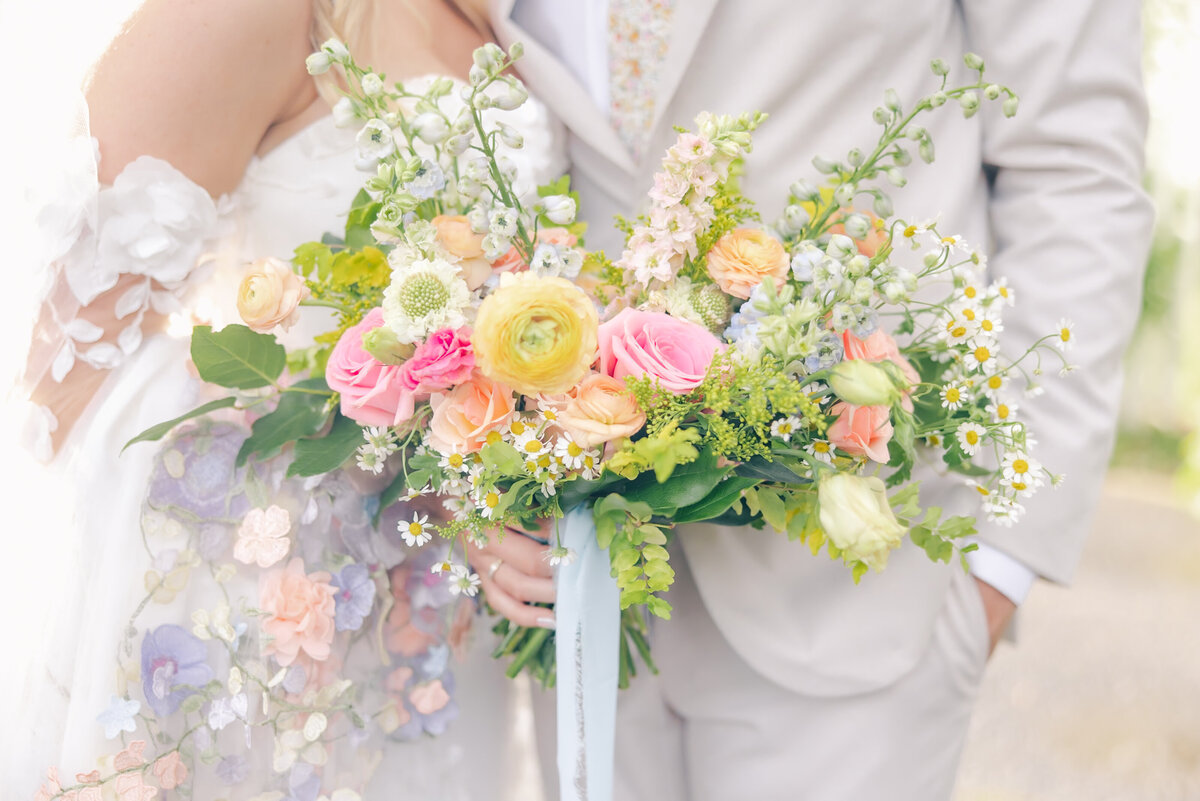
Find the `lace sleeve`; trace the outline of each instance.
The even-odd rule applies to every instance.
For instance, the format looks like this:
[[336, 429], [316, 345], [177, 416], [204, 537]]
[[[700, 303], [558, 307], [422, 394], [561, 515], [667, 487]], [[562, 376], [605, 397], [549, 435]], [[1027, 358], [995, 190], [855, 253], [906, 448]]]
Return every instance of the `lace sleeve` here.
[[178, 308], [178, 296], [219, 225], [218, 201], [167, 162], [145, 155], [129, 163], [109, 186], [97, 182], [98, 145], [87, 133], [77, 138], [56, 197], [39, 213], [38, 224], [45, 239], [42, 249], [48, 269], [22, 382], [35, 406], [26, 439], [41, 459], [49, 459], [109, 374], [140, 347], [144, 336], [159, 329], [170, 312]]

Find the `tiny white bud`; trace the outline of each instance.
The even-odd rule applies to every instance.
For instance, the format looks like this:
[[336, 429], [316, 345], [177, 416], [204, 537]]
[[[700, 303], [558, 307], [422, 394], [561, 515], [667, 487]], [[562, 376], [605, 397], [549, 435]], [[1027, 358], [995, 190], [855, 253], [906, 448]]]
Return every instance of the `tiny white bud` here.
[[940, 58], [936, 58], [931, 61], [930, 67], [933, 73], [938, 76], [943, 76], [947, 75], [949, 71], [949, 67], [946, 61]]
[[383, 93], [384, 87], [383, 81], [376, 73], [368, 73], [361, 78], [363, 93], [370, 97], [375, 97]]
[[436, 112], [425, 112], [414, 119], [412, 125], [417, 136], [423, 141], [430, 144], [436, 144], [445, 139], [449, 133], [449, 128], [444, 118]]
[[900, 101], [898, 93], [893, 89], [889, 89], [885, 91], [884, 102], [885, 106], [895, 112], [900, 112], [902, 107]]
[[329, 55], [334, 61], [343, 62], [349, 58], [349, 51], [345, 44], [336, 38], [332, 38], [325, 41], [321, 46], [321, 50]]
[[498, 45], [489, 42], [475, 50], [473, 54], [473, 61], [475, 66], [485, 71], [490, 71], [495, 69], [503, 62], [505, 55]]
[[820, 194], [817, 188], [807, 181], [803, 180], [797, 180], [790, 185], [789, 189], [790, 195], [798, 200], [814, 200], [819, 198]]
[[1004, 102], [1002, 106], [1003, 113], [1006, 117], [1011, 118], [1017, 113], [1019, 101], [1017, 96], [1014, 95], [1007, 98]]
[[861, 150], [857, 148], [853, 148], [848, 153], [847, 160], [850, 165], [857, 167], [863, 163], [864, 155]]
[[336, 102], [332, 108], [332, 116], [335, 126], [339, 128], [349, 127], [355, 124], [358, 118], [352, 102], [349, 97], [344, 96]]
[[984, 61], [980, 56], [971, 52], [969, 52], [964, 55], [963, 59], [964, 63], [969, 69], [982, 71], [984, 67]]
[[911, 162], [911, 155], [907, 150], [897, 145], [892, 152], [892, 161], [898, 166], [908, 166]]
[[476, 86], [484, 82], [488, 77], [487, 71], [476, 64], [471, 67], [468, 74], [469, 81], [471, 85]]
[[884, 125], [889, 121], [892, 115], [883, 107], [876, 107], [873, 111], [873, 119], [877, 124]]
[[936, 108], [940, 107], [946, 103], [948, 98], [945, 92], [939, 90], [929, 97], [932, 108]]
[[329, 55], [324, 52], [315, 52], [306, 57], [306, 68], [309, 74], [314, 75], [319, 75], [325, 73], [330, 68], [332, 61]]
[[576, 203], [572, 198], [566, 195], [553, 195], [545, 198], [543, 202], [545, 207], [544, 214], [546, 218], [556, 225], [568, 225], [574, 222], [576, 214]]
[[884, 218], [890, 217], [894, 212], [894, 207], [890, 199], [887, 195], [880, 192], [874, 199], [873, 207], [875, 212], [879, 217]]
[[471, 137], [464, 135], [457, 135], [451, 137], [445, 141], [445, 148], [452, 154], [456, 156], [461, 155], [470, 147], [471, 141]]
[[902, 172], [897, 167], [893, 167], [886, 170], [885, 174], [889, 182], [896, 187], [902, 187], [906, 185], [907, 181]]
[[801, 206], [792, 204], [786, 207], [784, 211], [783, 219], [788, 235], [794, 235], [799, 234], [810, 220], [810, 216], [806, 209]]
[[931, 139], [925, 139], [919, 144], [918, 153], [921, 159], [927, 163], [931, 163], [934, 159], [934, 147]]
[[846, 217], [843, 223], [846, 233], [856, 239], [863, 239], [870, 233], [870, 224], [868, 220], [865, 216], [856, 213]]
[[826, 174], [831, 174], [836, 171], [837, 165], [830, 161], [820, 156], [814, 156], [812, 160], [813, 165], [817, 171]]
[[976, 113], [979, 107], [979, 98], [976, 92], [970, 91], [965, 93], [960, 97], [959, 101], [965, 118], [970, 118]]
[[523, 43], [519, 41], [514, 41], [509, 48], [509, 58], [512, 60], [516, 60], [520, 58], [524, 55], [524, 47]]
[[524, 140], [522, 135], [513, 127], [499, 122], [497, 129], [501, 140], [507, 147], [514, 149], [519, 149], [523, 147]]
[[472, 230], [476, 233], [483, 233], [487, 232], [489, 225], [489, 219], [488, 210], [481, 206], [475, 206], [468, 211], [467, 215], [467, 220], [470, 225]]
[[513, 110], [521, 106], [528, 98], [528, 93], [524, 86], [518, 82], [514, 81], [508, 84], [506, 91], [500, 93], [494, 99], [494, 105], [503, 110]]
[[1001, 95], [1001, 87], [996, 84], [989, 84], [984, 90], [985, 97], [989, 100], [995, 100]]
[[855, 186], [851, 184], [840, 184], [834, 191], [834, 197], [838, 204], [842, 206], [849, 206], [852, 202], [857, 190]]

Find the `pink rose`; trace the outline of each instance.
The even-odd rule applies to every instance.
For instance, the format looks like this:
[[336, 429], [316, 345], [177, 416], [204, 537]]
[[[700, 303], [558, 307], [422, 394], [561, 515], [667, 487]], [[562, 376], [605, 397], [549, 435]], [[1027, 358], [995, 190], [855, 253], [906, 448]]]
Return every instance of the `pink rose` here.
[[424, 342], [417, 347], [412, 357], [400, 366], [400, 379], [406, 390], [418, 394], [424, 394], [448, 389], [466, 380], [470, 375], [475, 363], [474, 354], [471, 346], [469, 329], [454, 330], [446, 328], [434, 333]]
[[[865, 339], [861, 339], [849, 330], [842, 333], [845, 359], [861, 359], [872, 362], [891, 361], [899, 367], [911, 386], [920, 384], [920, 376], [905, 357], [900, 352], [898, 345], [892, 337], [880, 328]], [[902, 406], [911, 413], [914, 407], [907, 391], [902, 398]]]
[[302, 652], [318, 662], [329, 658], [335, 630], [335, 589], [330, 583], [330, 574], [325, 572], [305, 573], [303, 559], [293, 558], [286, 567], [272, 570], [263, 576], [260, 589], [260, 606], [267, 614], [261, 625], [263, 633], [271, 638], [265, 650], [268, 655], [273, 654], [280, 665], [285, 667], [292, 664]]
[[600, 371], [621, 380], [625, 376], [648, 377], [657, 380], [664, 389], [680, 395], [692, 390], [702, 382], [716, 353], [725, 349], [722, 343], [710, 332], [702, 326], [658, 312], [646, 312], [627, 308], [599, 327]]
[[346, 330], [336, 344], [327, 363], [325, 376], [328, 387], [341, 394], [341, 410], [344, 415], [363, 425], [384, 426], [395, 425], [411, 417], [415, 407], [413, 392], [405, 386], [401, 376], [402, 365], [386, 365], [376, 359], [362, 347], [363, 335], [384, 325], [382, 309], [377, 308], [369, 312], [360, 323]]
[[885, 406], [856, 406], [840, 401], [832, 407], [831, 413], [837, 416], [837, 420], [829, 428], [827, 434], [829, 442], [846, 453], [853, 455], [864, 455], [874, 461], [886, 464], [889, 457], [888, 446], [893, 434], [893, 428], [890, 422], [890, 409]]

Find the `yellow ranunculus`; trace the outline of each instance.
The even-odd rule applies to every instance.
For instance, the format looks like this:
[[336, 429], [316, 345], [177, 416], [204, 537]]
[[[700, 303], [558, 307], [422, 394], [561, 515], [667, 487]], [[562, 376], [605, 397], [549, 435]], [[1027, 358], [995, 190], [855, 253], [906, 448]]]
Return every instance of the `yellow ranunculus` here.
[[503, 275], [499, 288], [480, 304], [471, 339], [478, 368], [489, 378], [507, 385], [526, 395], [563, 393], [581, 381], [596, 358], [598, 318], [594, 305], [583, 291], [566, 279], [555, 277], [540, 277], [530, 272]]

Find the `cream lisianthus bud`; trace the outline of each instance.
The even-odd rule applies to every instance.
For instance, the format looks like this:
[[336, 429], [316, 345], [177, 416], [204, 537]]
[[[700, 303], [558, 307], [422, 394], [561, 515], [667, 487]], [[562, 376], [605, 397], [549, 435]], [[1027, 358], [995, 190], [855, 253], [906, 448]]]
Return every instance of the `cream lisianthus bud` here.
[[890, 551], [901, 544], [905, 529], [896, 519], [890, 507], [883, 481], [876, 477], [864, 477], [843, 473], [835, 473], [821, 480], [818, 486], [819, 520], [830, 543], [842, 551], [844, 559], [861, 561], [877, 572], [885, 568]]
[[828, 384], [838, 397], [855, 406], [889, 406], [901, 398], [901, 390], [897, 385], [897, 379], [888, 368], [888, 362], [874, 362], [863, 359], [847, 359], [834, 366], [828, 379]]
[[327, 72], [332, 63], [330, 56], [324, 52], [315, 52], [306, 57], [306, 68], [310, 75], [319, 75]]
[[380, 95], [384, 89], [384, 84], [382, 79], [376, 73], [368, 73], [362, 77], [361, 82], [363, 91], [367, 96], [372, 97]]
[[336, 38], [332, 38], [325, 41], [321, 47], [321, 51], [327, 53], [334, 61], [343, 62], [349, 58], [349, 51], [346, 45]]
[[555, 195], [544, 198], [545, 216], [556, 225], [568, 225], [574, 222], [576, 214], [576, 203], [572, 198], [566, 195]]

